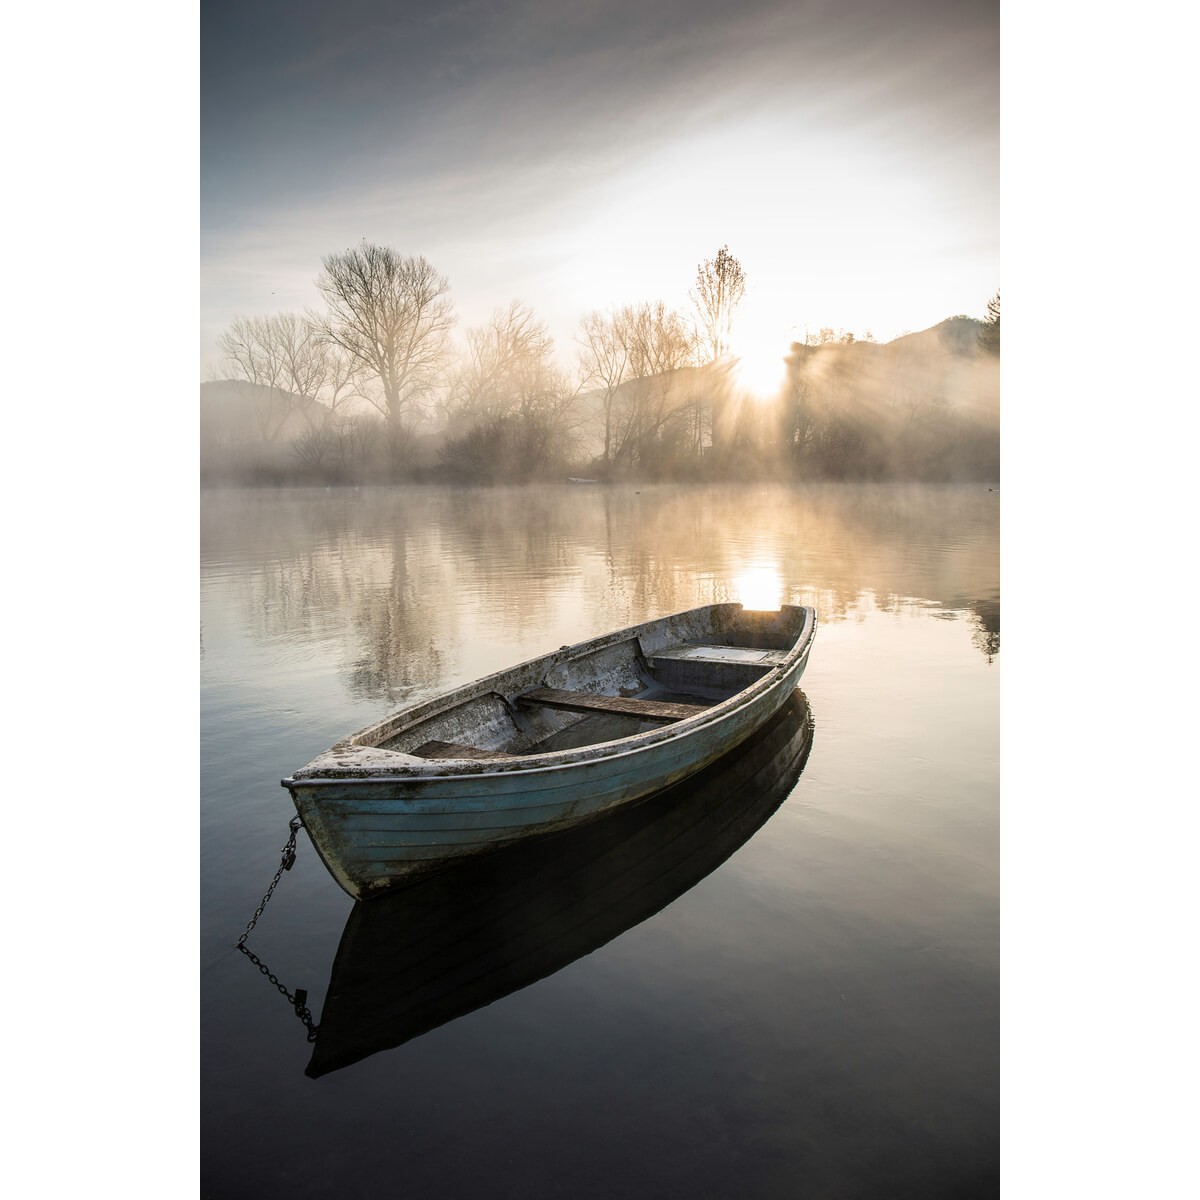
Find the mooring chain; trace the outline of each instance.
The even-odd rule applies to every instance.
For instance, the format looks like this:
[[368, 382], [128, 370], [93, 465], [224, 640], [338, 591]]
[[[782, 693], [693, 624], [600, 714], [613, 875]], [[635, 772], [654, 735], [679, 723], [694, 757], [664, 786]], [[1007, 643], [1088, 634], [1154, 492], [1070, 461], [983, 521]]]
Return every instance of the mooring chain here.
[[294, 994], [289, 991], [257, 956], [245, 946], [245, 942], [261, 916], [284, 872], [289, 871], [295, 863], [297, 834], [302, 824], [301, 818], [297, 815], [289, 823], [289, 839], [281, 851], [281, 862], [259, 906], [236, 944], [236, 949], [252, 961], [260, 971], [290, 1002], [297, 1016], [306, 1026], [309, 1042], [315, 1041], [318, 1027], [313, 1024], [312, 1015], [306, 1004], [307, 994], [306, 989], [298, 989]]
[[281, 850], [282, 860], [269, 887], [261, 902], [237, 943], [238, 949], [242, 947], [262, 914], [284, 872], [290, 870], [295, 863], [297, 833], [302, 824], [301, 817], [295, 816], [289, 823], [289, 839]]

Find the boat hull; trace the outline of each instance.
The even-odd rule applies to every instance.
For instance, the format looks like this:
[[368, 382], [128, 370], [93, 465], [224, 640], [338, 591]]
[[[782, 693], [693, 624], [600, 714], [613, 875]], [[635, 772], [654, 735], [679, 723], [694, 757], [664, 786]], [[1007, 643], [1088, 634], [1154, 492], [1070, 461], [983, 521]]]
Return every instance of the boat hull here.
[[803, 692], [795, 691], [777, 714], [732, 752], [682, 783], [573, 831], [533, 839], [495, 854], [464, 861], [377, 900], [352, 906], [333, 965], [307, 1076], [315, 1078], [397, 1046], [543, 978], [601, 946], [664, 908], [717, 868], [750, 839], [788, 797], [800, 778], [813, 740], [813, 723]]
[[283, 782], [320, 857], [341, 887], [357, 900], [369, 898], [471, 857], [506, 847], [533, 836], [557, 832], [594, 820], [621, 805], [643, 799], [702, 770], [739, 745], [778, 712], [793, 694], [806, 665], [815, 627], [815, 614], [805, 623], [805, 632], [784, 662], [751, 686], [697, 716], [665, 729], [560, 754], [548, 754], [521, 761], [458, 763], [442, 771], [429, 764], [377, 774], [289, 778]]

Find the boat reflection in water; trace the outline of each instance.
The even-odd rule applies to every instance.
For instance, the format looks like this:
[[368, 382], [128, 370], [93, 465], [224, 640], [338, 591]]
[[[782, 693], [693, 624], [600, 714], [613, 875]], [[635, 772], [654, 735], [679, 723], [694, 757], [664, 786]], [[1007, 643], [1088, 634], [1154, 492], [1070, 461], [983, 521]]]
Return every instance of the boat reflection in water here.
[[453, 867], [392, 894], [354, 905], [336, 955], [307, 1075], [315, 1078], [401, 1044], [550, 975], [658, 912], [720, 866], [765, 823], [792, 791], [804, 767], [812, 743], [812, 718], [806, 698], [797, 690], [774, 718], [733, 752], [686, 781], [585, 826], [536, 840]]

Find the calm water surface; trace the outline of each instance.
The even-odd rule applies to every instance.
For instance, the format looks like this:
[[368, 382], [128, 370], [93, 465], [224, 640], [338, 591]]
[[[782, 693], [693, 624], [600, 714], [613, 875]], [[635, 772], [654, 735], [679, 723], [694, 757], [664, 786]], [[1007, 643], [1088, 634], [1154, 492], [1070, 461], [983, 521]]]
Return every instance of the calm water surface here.
[[[202, 497], [202, 1194], [213, 1197], [326, 1197], [366, 1192], [417, 1197], [923, 1197], [996, 1195], [999, 1186], [998, 997], [999, 501], [986, 487], [609, 488], [218, 491]], [[324, 1013], [323, 1050], [358, 1060], [306, 1076], [314, 1049], [284, 996], [233, 946], [275, 872], [293, 808], [277, 781], [343, 735], [413, 700], [564, 644], [694, 605], [728, 600], [814, 604], [821, 622], [792, 725], [664, 803], [551, 847], [531, 847], [366, 914], [333, 883], [306, 841], [247, 943], [288, 989], [303, 988], [319, 1025], [335, 964], [365, 1005]]]

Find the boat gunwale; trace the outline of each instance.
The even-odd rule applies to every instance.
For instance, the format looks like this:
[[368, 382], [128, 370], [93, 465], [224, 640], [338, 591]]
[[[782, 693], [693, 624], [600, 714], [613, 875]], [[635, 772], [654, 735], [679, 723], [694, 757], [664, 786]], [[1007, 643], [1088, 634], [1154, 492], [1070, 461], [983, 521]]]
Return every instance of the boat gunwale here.
[[[341, 747], [401, 756], [406, 760], [391, 765], [325, 766], [315, 768], [322, 773], [308, 776], [297, 774], [281, 779], [281, 785], [291, 791], [296, 789], [417, 783], [441, 779], [502, 778], [514, 775], [538, 775], [603, 759], [621, 758], [671, 740], [688, 737], [726, 719], [780, 685], [803, 660], [811, 648], [818, 622], [815, 607], [802, 605], [782, 605], [778, 611], [792, 607], [803, 614], [799, 633], [783, 661], [741, 690], [701, 712], [655, 729], [581, 747], [514, 756], [502, 761], [448, 758], [424, 760], [399, 752], [355, 744], [355, 740], [392, 721], [407, 711], [402, 709], [338, 741], [326, 754]], [[497, 677], [537, 666], [566, 652], [585, 653], [638, 636], [638, 631], [655, 622], [711, 609], [733, 607], [746, 611], [742, 605], [706, 605], [645, 622], [570, 645], [493, 673], [407, 709], [413, 715], [426, 705], [458, 695], [457, 699], [420, 716], [423, 720], [480, 696], [503, 695], [484, 686]]]

